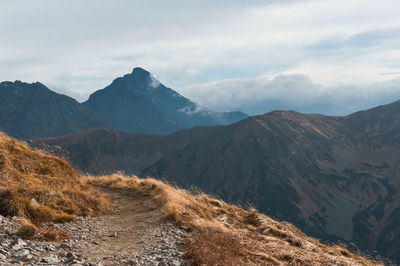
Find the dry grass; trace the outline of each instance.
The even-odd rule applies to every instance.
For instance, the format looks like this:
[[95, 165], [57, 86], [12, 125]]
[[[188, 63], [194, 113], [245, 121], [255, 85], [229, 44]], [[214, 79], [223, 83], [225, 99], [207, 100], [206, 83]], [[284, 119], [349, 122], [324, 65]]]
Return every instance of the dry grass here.
[[42, 227], [38, 227], [33, 224], [28, 220], [26, 219], [22, 219], [22, 223], [17, 233], [18, 236], [22, 238], [33, 239], [41, 241], [59, 241], [64, 240], [69, 238], [69, 234], [57, 227], [53, 224], [46, 224], [48, 225]]
[[[77, 216], [89, 216], [98, 215], [106, 212], [110, 209], [110, 205], [107, 199], [99, 192], [86, 185], [81, 176], [64, 160], [54, 156], [49, 155], [41, 151], [33, 149], [23, 142], [11, 138], [0, 132], [0, 214], [23, 217], [33, 223], [36, 231], [36, 236], [43, 235], [38, 238], [58, 238], [50, 236], [53, 229], [49, 229], [47, 234], [38, 230], [36, 226], [48, 222], [65, 222], [73, 220]], [[32, 228], [25, 227], [21, 229], [21, 234], [28, 235]]]
[[294, 226], [290, 224], [278, 222], [254, 210], [246, 210], [226, 203], [220, 200], [214, 199], [204, 194], [194, 195], [185, 190], [176, 188], [160, 181], [150, 178], [142, 179], [115, 174], [111, 176], [95, 177], [88, 177], [88, 182], [93, 185], [127, 190], [154, 198], [160, 205], [167, 219], [188, 230], [193, 231], [194, 236], [187, 241], [185, 245], [186, 252], [185, 257], [190, 264], [195, 265], [369, 265], [378, 264], [367, 259], [353, 254], [343, 247], [338, 247], [327, 246], [314, 239], [307, 236]]

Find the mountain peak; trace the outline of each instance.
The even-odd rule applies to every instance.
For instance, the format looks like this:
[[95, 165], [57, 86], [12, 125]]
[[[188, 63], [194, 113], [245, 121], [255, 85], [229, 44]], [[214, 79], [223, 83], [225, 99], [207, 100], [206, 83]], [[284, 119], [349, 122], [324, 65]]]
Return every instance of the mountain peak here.
[[139, 67], [135, 67], [132, 72], [132, 75], [137, 76], [144, 77], [142, 76], [146, 77], [151, 75], [149, 71], [148, 73], [148, 71], [144, 69]]
[[136, 91], [142, 93], [150, 88], [156, 87], [160, 85], [160, 82], [155, 79], [151, 74], [151, 73], [144, 69], [139, 67], [135, 67], [132, 72], [124, 75], [113, 80], [113, 82], [108, 86], [104, 89], [109, 89], [116, 90], [114, 89], [125, 91]]
[[20, 96], [26, 95], [23, 97], [28, 97], [26, 93], [30, 91], [31, 92], [35, 91], [38, 92], [46, 93], [50, 92], [56, 94], [47, 87], [43, 84], [39, 82], [29, 83], [18, 80], [13, 81], [15, 82], [9, 81], [5, 81], [0, 83], [0, 88], [2, 89], [11, 90], [14, 95], [19, 94], [20, 94]]

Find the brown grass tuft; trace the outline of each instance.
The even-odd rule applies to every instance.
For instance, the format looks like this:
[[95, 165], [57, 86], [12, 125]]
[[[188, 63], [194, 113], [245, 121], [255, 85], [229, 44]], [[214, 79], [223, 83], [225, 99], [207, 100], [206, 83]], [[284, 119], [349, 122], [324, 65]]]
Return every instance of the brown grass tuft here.
[[69, 236], [66, 232], [57, 227], [53, 224], [47, 224], [46, 226], [42, 227], [38, 227], [33, 224], [28, 220], [27, 219], [23, 219], [20, 227], [17, 233], [18, 236], [22, 238], [43, 241], [59, 241], [67, 239]]
[[116, 174], [111, 176], [93, 177], [88, 177], [88, 183], [93, 185], [126, 190], [146, 196], [150, 196], [159, 203], [167, 219], [187, 230], [193, 231], [194, 236], [186, 241], [185, 248], [186, 252], [185, 257], [189, 264], [198, 265], [275, 265], [283, 264], [298, 265], [372, 265], [377, 263], [353, 254], [342, 247], [330, 247], [322, 244], [317, 240], [307, 236], [297, 228], [290, 224], [278, 222], [258, 212], [254, 209], [246, 210], [226, 203], [203, 194], [194, 195], [185, 190], [177, 188], [152, 178], [140, 179], [136, 177], [127, 177]]
[[[38, 225], [48, 222], [67, 222], [72, 220], [77, 216], [90, 216], [97, 215], [108, 212], [110, 209], [109, 201], [105, 198], [103, 194], [87, 185], [84, 180], [71, 165], [64, 160], [32, 148], [24, 142], [9, 137], [0, 132], [0, 214], [23, 217], [28, 219], [36, 225]], [[58, 238], [51, 235], [58, 230], [48, 229], [48, 232], [41, 232], [39, 235], [43, 238]], [[29, 234], [33, 229], [26, 226], [21, 229], [21, 234]]]
[[185, 244], [185, 252], [184, 257], [187, 261], [189, 265], [267, 265], [279, 265], [282, 263], [274, 257], [264, 254], [258, 254], [251, 251], [251, 247], [246, 245], [240, 241], [235, 234], [227, 232], [222, 232], [218, 230], [208, 229], [200, 229], [193, 238], [188, 239]]

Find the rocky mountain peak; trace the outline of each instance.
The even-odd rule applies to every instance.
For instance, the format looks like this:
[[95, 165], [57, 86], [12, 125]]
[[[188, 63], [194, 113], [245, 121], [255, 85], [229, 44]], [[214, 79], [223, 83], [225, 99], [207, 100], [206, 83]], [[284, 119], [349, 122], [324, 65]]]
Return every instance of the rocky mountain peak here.
[[106, 89], [113, 92], [133, 92], [141, 94], [146, 93], [155, 89], [161, 87], [165, 88], [151, 73], [144, 69], [139, 67], [135, 67], [132, 72], [121, 77], [116, 78]]
[[140, 67], [135, 67], [132, 72], [132, 75], [136, 77], [146, 77], [150, 76], [150, 72], [149, 72], [146, 70]]
[[156, 79], [151, 73], [144, 69], [139, 67], [135, 67], [132, 72], [130, 76], [132, 77], [129, 77], [133, 79], [138, 83], [144, 84], [143, 85], [143, 87], [150, 91], [161, 86], [164, 87], [161, 83], [161, 82]]

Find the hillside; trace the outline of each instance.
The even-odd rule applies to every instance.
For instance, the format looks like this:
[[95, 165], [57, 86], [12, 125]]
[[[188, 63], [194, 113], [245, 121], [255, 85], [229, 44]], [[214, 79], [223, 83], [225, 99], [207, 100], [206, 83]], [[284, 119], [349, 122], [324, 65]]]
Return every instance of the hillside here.
[[0, 82], [0, 130], [1, 130], [14, 137], [25, 139], [33, 138], [58, 136], [73, 132], [95, 127], [105, 127], [106, 123], [97, 115], [70, 97], [56, 93], [50, 90], [45, 86], [38, 82], [30, 84], [18, 81], [13, 82]]
[[[371, 252], [375, 251], [379, 254], [400, 261], [399, 239], [400, 232], [397, 226], [400, 218], [399, 174], [397, 165], [399, 160], [400, 101], [391, 104], [360, 112], [344, 117], [332, 117], [320, 115], [310, 115], [287, 111], [277, 111], [259, 116], [251, 117], [234, 124], [225, 126], [193, 128], [170, 135], [158, 138], [156, 142], [150, 140], [149, 136], [135, 136], [135, 147], [142, 147], [146, 157], [140, 157], [127, 150], [122, 149], [120, 154], [106, 162], [106, 151], [94, 153], [74, 134], [60, 138], [41, 140], [34, 143], [45, 143], [59, 146], [69, 151], [75, 165], [82, 158], [93, 156], [92, 161], [103, 161], [101, 171], [117, 170], [124, 160], [124, 168], [119, 168], [126, 172], [159, 177], [187, 188], [196, 186], [207, 192], [218, 196], [229, 202], [250, 204], [276, 218], [289, 221], [311, 235], [329, 241], [343, 241], [356, 244], [363, 250]], [[128, 141], [118, 137], [118, 146], [129, 146]], [[94, 146], [97, 142], [99, 150], [105, 145], [91, 137]], [[95, 167], [82, 167], [84, 171], [96, 172]], [[160, 152], [160, 147], [174, 147]], [[126, 167], [131, 162], [136, 167]], [[69, 146], [67, 139], [74, 144]]]
[[60, 222], [73, 220], [75, 215], [84, 216], [91, 216], [106, 213], [108, 209], [108, 203], [101, 193], [92, 189], [84, 183], [77, 171], [73, 168], [64, 160], [54, 156], [46, 154], [38, 150], [33, 150], [25, 143], [11, 138], [0, 132], [0, 214], [7, 215], [24, 217], [29, 219], [36, 224], [40, 224], [44, 222]]
[[[245, 210], [202, 194], [194, 195], [184, 190], [150, 178], [142, 179], [117, 175], [98, 177], [82, 177], [65, 161], [37, 150], [33, 150], [24, 143], [10, 138], [3, 134], [0, 137], [1, 202], [0, 207], [0, 229], [2, 236], [2, 253], [0, 257], [0, 263], [39, 263], [62, 264], [66, 263], [147, 264], [162, 262], [180, 265], [183, 261], [195, 265], [258, 265], [262, 264], [279, 265], [285, 264], [310, 265], [372, 265], [374, 262], [353, 254], [344, 248], [326, 246], [307, 236], [290, 224], [278, 222], [254, 210]], [[20, 220], [1, 216], [15, 215], [25, 218], [20, 229], [16, 228]], [[42, 224], [43, 222], [67, 222], [61, 225]], [[34, 239], [57, 240], [61, 242], [38, 242]], [[26, 243], [15, 235], [31, 238]], [[109, 199], [114, 209], [109, 214]], [[93, 218], [76, 217], [101, 215]], [[104, 198], [103, 193], [108, 195], [108, 199]]]
[[189, 128], [200, 125], [212, 125], [229, 124], [240, 120], [248, 116], [241, 112], [233, 112], [219, 113], [200, 106], [179, 94], [175, 91], [166, 87], [152, 76], [149, 72], [141, 68], [134, 68], [131, 74], [127, 74], [114, 80], [110, 85], [103, 89], [95, 92], [82, 104], [100, 115], [111, 125], [116, 129], [131, 133], [168, 134], [184, 128]]
[[196, 127], [196, 128], [182, 130], [166, 136], [138, 134], [130, 134], [123, 132], [110, 129], [101, 128], [91, 129], [65, 135], [60, 137], [39, 139], [30, 140], [30, 144], [39, 148], [45, 149], [61, 156], [66, 156], [73, 165], [85, 173], [93, 174], [106, 173], [110, 174], [119, 171], [123, 171], [129, 174], [136, 174], [146, 167], [162, 158], [169, 153], [183, 148], [188, 144], [195, 140], [201, 138], [219, 127]]
[[234, 125], [221, 128], [200, 141], [195, 141], [183, 149], [169, 154], [143, 171], [144, 175], [160, 176], [185, 187], [196, 186], [209, 193], [216, 194], [231, 202], [251, 203], [263, 212], [268, 213], [274, 217], [287, 220], [314, 236], [327, 240], [340, 240], [356, 243], [362, 250], [375, 251], [382, 255], [400, 261], [400, 243], [396, 236], [400, 235], [397, 224], [400, 218], [399, 172], [397, 167], [399, 159], [399, 128], [397, 123], [400, 112], [392, 112], [393, 107], [398, 108], [399, 102], [380, 109], [379, 115], [374, 119], [373, 110], [341, 118], [316, 115], [306, 115], [293, 112], [275, 112], [261, 116], [253, 117]]

